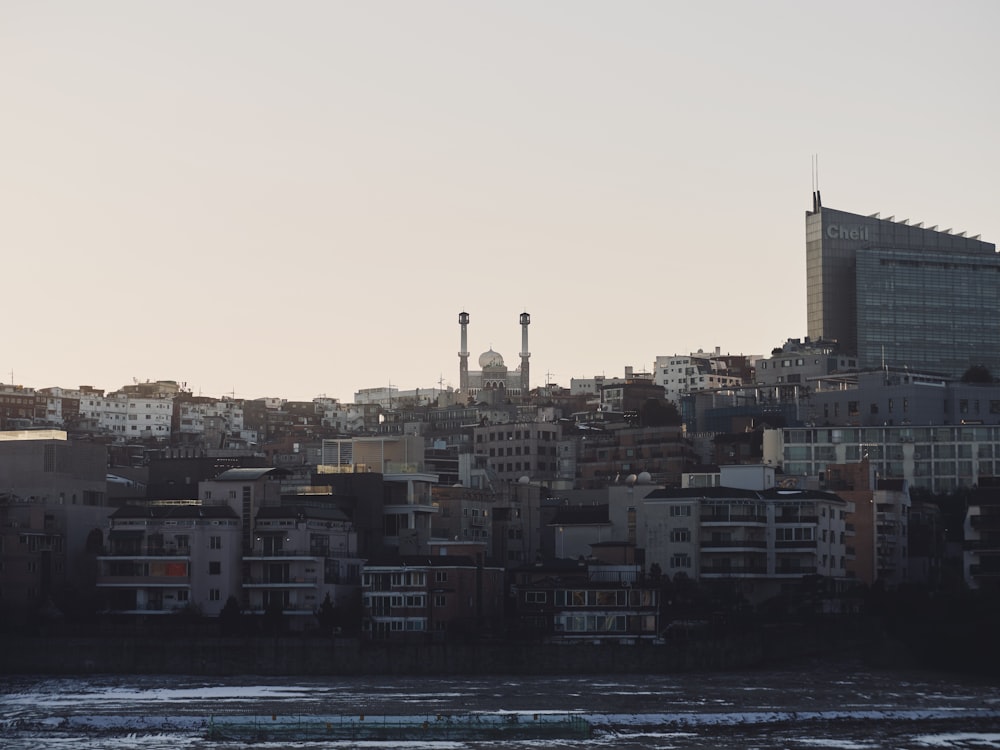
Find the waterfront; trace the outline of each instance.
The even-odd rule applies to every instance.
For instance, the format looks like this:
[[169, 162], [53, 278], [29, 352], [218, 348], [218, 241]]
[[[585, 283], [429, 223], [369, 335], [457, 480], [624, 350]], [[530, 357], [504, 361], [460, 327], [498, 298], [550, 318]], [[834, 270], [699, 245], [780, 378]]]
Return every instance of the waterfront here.
[[[280, 748], [403, 747], [448, 750], [504, 748], [770, 748], [1000, 748], [1000, 683], [924, 672], [888, 671], [811, 661], [793, 670], [599, 677], [395, 678], [192, 678], [177, 676], [97, 676], [90, 678], [14, 677], [6, 680], [0, 693], [3, 745], [14, 750], [43, 747], [73, 750], [134, 747], [146, 750], [262, 747], [276, 750]], [[486, 731], [440, 740], [421, 730], [423, 718], [430, 722], [473, 716], [485, 727], [498, 721], [536, 722], [551, 714], [583, 717], [593, 729], [589, 738], [548, 736], [496, 738]], [[363, 717], [370, 725], [397, 717], [414, 725], [412, 736], [377, 739], [318, 738], [304, 731], [297, 737], [294, 726], [311, 727]], [[211, 735], [212, 721], [260, 725], [266, 730], [252, 735]], [[293, 729], [279, 734], [272, 730], [281, 723]]]

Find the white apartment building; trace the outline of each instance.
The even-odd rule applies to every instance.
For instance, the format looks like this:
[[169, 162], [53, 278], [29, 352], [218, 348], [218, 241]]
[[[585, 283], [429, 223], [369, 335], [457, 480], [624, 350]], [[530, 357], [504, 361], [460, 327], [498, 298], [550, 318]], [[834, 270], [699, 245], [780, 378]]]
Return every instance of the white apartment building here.
[[112, 513], [103, 553], [98, 558], [97, 586], [106, 610], [114, 613], [136, 615], [165, 615], [190, 606], [196, 608], [204, 616], [217, 616], [230, 595], [239, 598], [242, 572], [239, 517], [227, 506], [202, 507], [195, 505], [165, 505], [149, 507], [123, 507]]
[[688, 489], [659, 489], [647, 494], [641, 503], [638, 544], [645, 548], [647, 565], [658, 564], [664, 574], [673, 577], [680, 572], [695, 580], [727, 580], [739, 582], [742, 594], [752, 603], [759, 603], [778, 595], [787, 584], [795, 585], [807, 574], [847, 580], [847, 549], [850, 543], [846, 519], [850, 505], [835, 494], [809, 490], [788, 490], [776, 488], [756, 490], [722, 486], [708, 486]]
[[293, 630], [307, 629], [313, 622], [314, 614], [328, 595], [333, 606], [347, 606], [360, 590], [362, 562], [357, 556], [357, 537], [352, 525], [346, 515], [333, 505], [295, 505], [259, 508], [255, 519], [252, 549], [243, 559], [248, 575], [243, 581], [244, 604], [251, 612], [262, 614], [270, 607], [280, 607], [285, 614], [293, 617]]
[[321, 421], [322, 426], [335, 429], [339, 432], [346, 433], [363, 432], [366, 428], [365, 411], [357, 404], [342, 404], [338, 399], [320, 398], [313, 399], [318, 411], [322, 416]]
[[686, 355], [680, 354], [657, 356], [654, 363], [654, 384], [664, 387], [666, 399], [678, 404], [682, 395], [696, 391], [725, 388], [743, 385], [742, 378], [738, 375], [731, 375], [718, 347], [712, 355], [700, 351]]

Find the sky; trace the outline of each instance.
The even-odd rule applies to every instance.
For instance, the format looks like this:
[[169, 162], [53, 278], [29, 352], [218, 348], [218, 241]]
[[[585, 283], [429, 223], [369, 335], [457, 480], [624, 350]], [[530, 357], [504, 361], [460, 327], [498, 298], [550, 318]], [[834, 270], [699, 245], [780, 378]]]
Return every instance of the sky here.
[[0, 327], [0, 381], [34, 387], [90, 385], [111, 390], [137, 380], [176, 380], [202, 395], [307, 400], [322, 395], [350, 402], [361, 387], [458, 387], [459, 311], [468, 311], [471, 366], [491, 347], [514, 369], [521, 344], [518, 315], [529, 311], [532, 385], [651, 369], [655, 357], [699, 350], [765, 355], [787, 339], [806, 336], [804, 214], [811, 206], [814, 154], [824, 205], [847, 211], [911, 219], [1000, 242], [1000, 86], [999, 3], [993, 2], [672, 2], [369, 0], [362, 2], [143, 2], [7, 0], [0, 5], [0, 282], [6, 314]]

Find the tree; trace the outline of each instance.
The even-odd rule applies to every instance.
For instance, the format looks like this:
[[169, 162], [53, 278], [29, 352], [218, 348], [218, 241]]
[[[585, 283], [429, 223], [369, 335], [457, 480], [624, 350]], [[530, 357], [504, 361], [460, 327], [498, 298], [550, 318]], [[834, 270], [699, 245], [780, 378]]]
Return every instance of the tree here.
[[993, 382], [993, 378], [989, 369], [982, 365], [973, 365], [967, 369], [961, 378], [961, 383], [982, 384], [989, 384]]
[[266, 606], [263, 616], [265, 632], [276, 637], [281, 634], [283, 627], [283, 606], [279, 603], [273, 601]]
[[229, 596], [219, 615], [220, 628], [222, 635], [227, 636], [235, 635], [240, 631], [242, 616], [240, 605], [235, 596]]
[[325, 635], [332, 635], [335, 631], [339, 617], [337, 609], [333, 604], [329, 593], [327, 593], [319, 608], [317, 609], [316, 614], [320, 630]]
[[683, 420], [674, 403], [664, 399], [649, 398], [644, 401], [639, 410], [639, 424], [644, 427], [661, 426], [673, 426], [680, 425]]

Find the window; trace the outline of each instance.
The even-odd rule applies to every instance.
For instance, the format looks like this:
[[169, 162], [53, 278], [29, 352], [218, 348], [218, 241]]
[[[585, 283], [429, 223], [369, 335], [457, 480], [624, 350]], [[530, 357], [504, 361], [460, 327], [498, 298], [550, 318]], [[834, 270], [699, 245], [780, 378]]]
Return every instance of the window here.
[[691, 516], [691, 505], [673, 505], [670, 509], [670, 516]]
[[209, 575], [221, 575], [221, 562], [217, 561], [209, 561]]
[[221, 536], [210, 536], [210, 549], [222, 549], [222, 540]]
[[220, 601], [221, 597], [220, 590], [218, 589], [209, 589], [209, 601]]
[[447, 571], [435, 571], [435, 583], [443, 583], [448, 581], [448, 575]]
[[684, 528], [679, 528], [671, 530], [670, 537], [671, 542], [691, 542], [691, 533], [690, 529]]
[[547, 592], [541, 591], [527, 591], [525, 594], [525, 603], [534, 604], [544, 604], [547, 600]]
[[434, 607], [445, 607], [447, 604], [447, 599], [446, 595], [440, 594], [436, 594], [434, 597]]
[[670, 563], [670, 568], [682, 568], [686, 569], [691, 567], [691, 559], [689, 555], [685, 554], [675, 554], [671, 556]]

